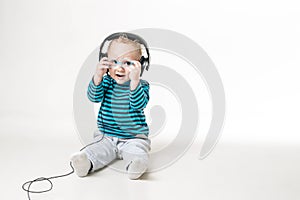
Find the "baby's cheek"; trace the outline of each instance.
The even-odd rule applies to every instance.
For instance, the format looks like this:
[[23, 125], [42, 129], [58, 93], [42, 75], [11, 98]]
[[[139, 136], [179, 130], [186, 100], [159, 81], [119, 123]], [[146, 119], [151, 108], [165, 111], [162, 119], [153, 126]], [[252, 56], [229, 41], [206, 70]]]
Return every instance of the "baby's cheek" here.
[[115, 70], [111, 68], [109, 68], [109, 72], [110, 74], [114, 74], [114, 72]]
[[129, 67], [126, 67], [125, 71], [126, 75], [129, 75], [130, 71]]

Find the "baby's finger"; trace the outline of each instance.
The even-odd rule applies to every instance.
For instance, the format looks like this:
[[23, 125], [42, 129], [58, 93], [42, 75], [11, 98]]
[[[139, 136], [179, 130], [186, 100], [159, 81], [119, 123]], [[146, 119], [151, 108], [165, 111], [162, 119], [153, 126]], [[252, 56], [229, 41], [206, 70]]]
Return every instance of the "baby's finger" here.
[[102, 69], [103, 68], [107, 69], [111, 68], [109, 67], [111, 66], [103, 65], [98, 68]]
[[140, 62], [138, 61], [132, 60], [134, 61], [131, 61], [135, 67], [140, 68], [141, 66]]
[[134, 71], [134, 69], [133, 65], [129, 65], [128, 67], [127, 65], [127, 68], [129, 72], [130, 73], [133, 69]]
[[104, 57], [102, 58], [101, 58], [100, 62], [103, 61], [109, 60], [108, 59], [108, 57]]
[[136, 68], [133, 64], [128, 66], [129, 71], [131, 71], [135, 69]]
[[109, 65], [113, 64], [109, 61], [102, 61], [98, 64], [103, 65], [111, 66]]
[[108, 69], [110, 68], [110, 66], [104, 65], [98, 65], [96, 68], [97, 70]]

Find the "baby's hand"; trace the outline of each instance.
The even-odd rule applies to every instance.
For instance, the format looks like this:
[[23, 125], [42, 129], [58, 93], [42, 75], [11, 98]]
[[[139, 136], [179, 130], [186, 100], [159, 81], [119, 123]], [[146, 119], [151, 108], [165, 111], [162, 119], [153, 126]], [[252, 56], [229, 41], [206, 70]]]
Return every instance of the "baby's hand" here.
[[107, 57], [103, 57], [99, 62], [96, 67], [96, 70], [95, 75], [99, 77], [102, 77], [106, 72], [109, 67], [110, 67], [111, 63], [108, 59]]
[[94, 76], [94, 81], [95, 85], [99, 85], [102, 80], [103, 75], [104, 75], [109, 68], [111, 64], [111, 62], [107, 60], [109, 59], [107, 57], [103, 57], [99, 62], [96, 67], [96, 70]]
[[130, 62], [133, 64], [129, 66], [129, 79], [133, 81], [139, 81], [140, 79], [141, 67], [141, 63], [139, 61], [131, 60]]

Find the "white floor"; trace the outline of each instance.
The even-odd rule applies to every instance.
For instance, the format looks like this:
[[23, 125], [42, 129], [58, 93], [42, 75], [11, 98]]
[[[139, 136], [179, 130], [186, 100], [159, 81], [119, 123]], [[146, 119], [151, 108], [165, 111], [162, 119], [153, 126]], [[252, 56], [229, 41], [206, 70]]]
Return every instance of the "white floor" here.
[[[221, 139], [212, 154], [202, 161], [197, 159], [200, 148], [199, 144], [194, 143], [184, 156], [172, 165], [160, 171], [144, 175], [142, 180], [133, 181], [128, 179], [126, 175], [109, 168], [105, 169], [85, 178], [79, 178], [73, 174], [68, 177], [53, 180], [54, 187], [52, 191], [44, 194], [32, 194], [31, 199], [55, 200], [86, 199], [95, 200], [101, 199], [110, 200], [119, 199], [142, 200], [172, 199], [239, 200], [296, 200], [300, 199], [300, 146], [286, 145], [258, 145], [226, 144]], [[0, 199], [8, 199], [23, 200], [27, 199], [26, 192], [22, 191], [21, 186], [24, 182], [41, 176], [48, 177], [65, 173], [70, 171], [68, 160], [70, 155], [81, 147], [79, 140], [75, 137], [65, 140], [49, 139], [52, 137], [26, 137], [26, 133], [17, 137], [1, 136], [0, 154], [1, 158], [1, 188]], [[32, 189], [45, 189], [48, 185], [44, 183], [32, 187]]]

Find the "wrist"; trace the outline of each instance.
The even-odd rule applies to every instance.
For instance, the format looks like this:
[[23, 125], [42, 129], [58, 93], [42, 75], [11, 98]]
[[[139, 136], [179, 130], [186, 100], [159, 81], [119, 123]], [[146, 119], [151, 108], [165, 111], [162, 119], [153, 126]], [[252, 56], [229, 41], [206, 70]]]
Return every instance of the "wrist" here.
[[131, 80], [130, 84], [130, 88], [132, 91], [136, 89], [140, 82], [140, 79], [134, 79], [136, 80]]
[[102, 80], [102, 76], [96, 75], [96, 73], [93, 77], [93, 81], [95, 85], [99, 85], [100, 84]]

